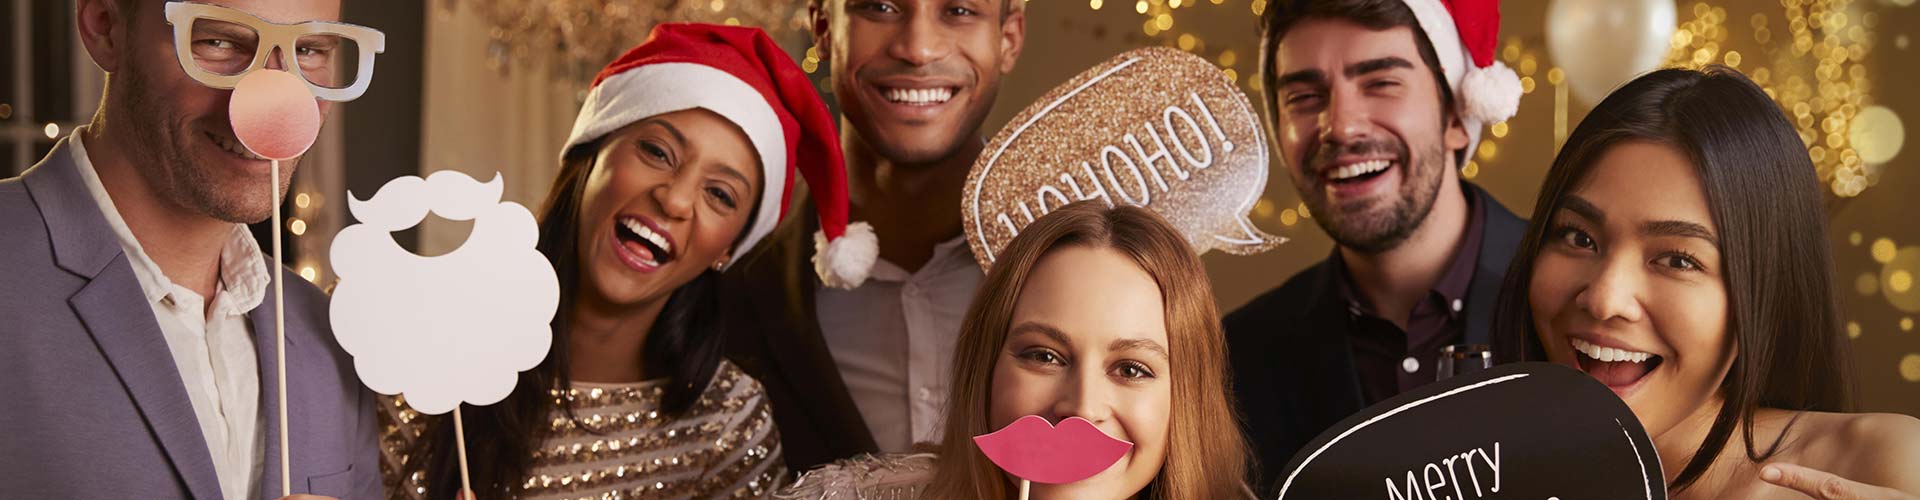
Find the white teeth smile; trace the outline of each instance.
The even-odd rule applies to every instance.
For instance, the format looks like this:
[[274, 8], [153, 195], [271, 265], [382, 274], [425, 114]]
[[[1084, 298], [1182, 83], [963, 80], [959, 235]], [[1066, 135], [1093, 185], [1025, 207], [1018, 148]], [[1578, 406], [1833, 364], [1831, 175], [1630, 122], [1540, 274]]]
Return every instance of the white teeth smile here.
[[1336, 168], [1328, 175], [1332, 180], [1344, 180], [1378, 172], [1387, 168], [1391, 163], [1387, 160], [1372, 160], [1344, 165]]
[[[621, 218], [620, 223], [630, 231], [641, 238], [646, 240], [667, 255], [671, 255], [673, 251], [670, 243], [664, 236], [657, 233], [646, 225], [633, 218]], [[648, 263], [657, 265], [660, 256], [656, 256]]]
[[269, 159], [248, 151], [244, 146], [235, 141], [212, 134], [207, 135], [222, 149], [226, 151], [250, 160], [264, 161]]
[[1573, 347], [1578, 351], [1596, 360], [1604, 362], [1628, 362], [1639, 363], [1644, 362], [1653, 357], [1653, 354], [1599, 346], [1576, 338], [1569, 340]]
[[895, 88], [883, 90], [883, 95], [891, 102], [915, 105], [924, 105], [944, 103], [952, 97], [953, 89], [944, 87], [938, 88], [916, 89]]

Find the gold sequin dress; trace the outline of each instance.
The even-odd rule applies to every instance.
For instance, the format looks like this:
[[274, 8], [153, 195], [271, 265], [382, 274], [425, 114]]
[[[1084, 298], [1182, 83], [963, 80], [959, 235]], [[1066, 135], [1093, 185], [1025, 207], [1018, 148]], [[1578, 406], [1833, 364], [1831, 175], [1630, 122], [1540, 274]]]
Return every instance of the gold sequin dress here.
[[[577, 422], [556, 411], [550, 423], [550, 432], [533, 458], [533, 471], [523, 482], [519, 498], [531, 500], [567, 500], [765, 498], [772, 494], [786, 474], [780, 442], [762, 385], [730, 363], [723, 360], [706, 390], [683, 417], [672, 418], [659, 411], [666, 381], [659, 379], [630, 384], [601, 384], [574, 382], [572, 391], [551, 391], [557, 403], [572, 403]], [[417, 415], [397, 397], [381, 405], [387, 425], [383, 443], [383, 468], [394, 497], [420, 499], [423, 477], [398, 478], [398, 463], [421, 431], [413, 422]]]
[[930, 453], [863, 455], [849, 459], [843, 459], [806, 472], [796, 481], [775, 494], [773, 498], [780, 500], [917, 500], [934, 475], [938, 455]]

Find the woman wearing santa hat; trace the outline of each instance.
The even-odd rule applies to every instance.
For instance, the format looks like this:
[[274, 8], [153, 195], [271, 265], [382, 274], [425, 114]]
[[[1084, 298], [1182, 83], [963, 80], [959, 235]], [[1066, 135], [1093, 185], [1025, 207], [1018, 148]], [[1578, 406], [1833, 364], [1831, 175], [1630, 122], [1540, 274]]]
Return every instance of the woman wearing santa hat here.
[[[522, 377], [513, 394], [496, 405], [470, 408], [464, 422], [471, 483], [481, 498], [670, 498], [759, 497], [769, 494], [786, 475], [779, 440], [761, 384], [721, 357], [717, 285], [718, 275], [775, 227], [783, 215], [795, 171], [807, 178], [821, 222], [819, 271], [824, 283], [852, 286], [863, 280], [875, 253], [873, 236], [864, 224], [847, 225], [843, 161], [830, 114], [801, 70], [758, 28], [665, 23], [598, 75], [564, 147], [561, 171], [542, 209], [539, 246], [561, 278], [562, 298], [549, 357]], [[452, 499], [461, 485], [452, 425], [440, 418], [400, 413], [401, 429], [389, 436], [396, 494]]]

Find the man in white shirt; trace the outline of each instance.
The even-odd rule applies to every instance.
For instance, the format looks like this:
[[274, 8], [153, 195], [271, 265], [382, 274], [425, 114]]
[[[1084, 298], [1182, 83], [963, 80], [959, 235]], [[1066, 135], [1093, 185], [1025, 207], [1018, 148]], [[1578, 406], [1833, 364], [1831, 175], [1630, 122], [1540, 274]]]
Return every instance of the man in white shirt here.
[[[88, 126], [79, 127], [23, 176], [0, 185], [0, 342], [0, 482], [0, 496], [27, 498], [196, 498], [269, 499], [282, 497], [278, 419], [274, 311], [265, 301], [273, 280], [293, 274], [264, 255], [244, 224], [266, 220], [279, 205], [297, 161], [285, 162], [280, 179], [271, 177], [268, 163], [240, 147], [225, 115], [231, 91], [212, 88], [187, 73], [187, 64], [217, 64], [220, 57], [252, 57], [259, 34], [214, 27], [211, 19], [181, 17], [170, 23], [163, 1], [81, 0], [77, 10], [77, 33], [94, 60], [109, 74], [102, 105]], [[352, 499], [382, 498], [372, 398], [354, 379], [349, 359], [328, 333], [325, 295], [304, 280], [289, 279], [285, 291], [292, 492]], [[339, 19], [338, 1], [204, 1], [214, 8], [280, 24]], [[303, 43], [300, 66], [317, 67]]]
[[1013, 69], [1024, 42], [1024, 1], [989, 1], [960, 6], [937, 0], [815, 0], [810, 7], [820, 58], [829, 66], [834, 95], [843, 113], [841, 135], [848, 166], [851, 217], [871, 224], [879, 241], [879, 259], [868, 281], [851, 290], [828, 289], [811, 276], [814, 228], [803, 218], [791, 220], [732, 268], [723, 293], [735, 307], [728, 348], [734, 359], [767, 387], [789, 467], [796, 472], [861, 453], [910, 451], [915, 444], [939, 440], [955, 340], [973, 293], [983, 276], [963, 239], [959, 207], [962, 184], [985, 144], [979, 128], [993, 105], [1001, 77]]

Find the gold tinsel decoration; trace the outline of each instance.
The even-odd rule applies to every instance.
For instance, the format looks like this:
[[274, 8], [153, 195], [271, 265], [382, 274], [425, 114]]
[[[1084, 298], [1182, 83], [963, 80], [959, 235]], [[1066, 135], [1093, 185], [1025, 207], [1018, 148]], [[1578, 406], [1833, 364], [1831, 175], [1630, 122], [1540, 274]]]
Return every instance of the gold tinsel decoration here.
[[1849, 124], [1869, 104], [1871, 84], [1865, 63], [1872, 49], [1874, 14], [1857, 15], [1850, 9], [1853, 0], [1781, 0], [1784, 24], [1763, 13], [1755, 13], [1745, 21], [1753, 41], [1763, 48], [1757, 55], [1732, 50], [1726, 9], [1703, 3], [1693, 4], [1693, 19], [1680, 24], [1673, 37], [1665, 65], [1690, 67], [1716, 63], [1728, 65], [1747, 74], [1781, 105], [1795, 126], [1823, 183], [1839, 198], [1852, 198], [1878, 181], [1880, 171], [1865, 164], [1849, 142]]

